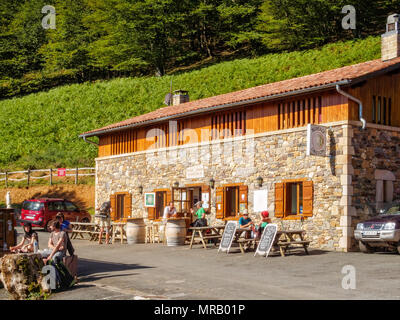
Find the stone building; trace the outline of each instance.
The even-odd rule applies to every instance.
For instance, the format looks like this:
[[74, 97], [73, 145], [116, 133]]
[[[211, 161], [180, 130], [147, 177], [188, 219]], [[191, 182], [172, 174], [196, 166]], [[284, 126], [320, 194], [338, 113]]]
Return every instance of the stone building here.
[[[81, 138], [99, 137], [99, 155], [96, 161], [96, 205], [111, 199], [115, 220], [137, 217], [159, 219], [166, 204], [173, 200], [181, 215], [185, 215], [197, 200], [202, 200], [211, 223], [237, 219], [245, 208], [256, 221], [261, 208], [268, 208], [274, 222], [298, 226], [301, 222], [313, 247], [330, 250], [349, 251], [357, 247], [353, 236], [354, 228], [359, 221], [372, 214], [384, 204], [400, 196], [400, 64], [399, 49], [400, 41], [398, 16], [390, 16], [387, 31], [382, 37], [382, 59], [372, 61], [195, 101], [188, 101], [188, 92], [178, 91], [173, 99], [173, 105], [118, 123], [82, 134]], [[146, 195], [148, 202], [154, 201], [154, 206], [144, 201]]]

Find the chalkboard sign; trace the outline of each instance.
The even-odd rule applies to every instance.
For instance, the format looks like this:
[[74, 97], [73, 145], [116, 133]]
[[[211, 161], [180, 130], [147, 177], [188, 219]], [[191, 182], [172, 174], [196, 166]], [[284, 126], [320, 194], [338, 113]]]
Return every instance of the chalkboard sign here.
[[237, 227], [237, 222], [235, 221], [229, 221], [226, 225], [223, 233], [218, 252], [220, 251], [229, 253], [229, 250], [231, 246]]
[[268, 224], [264, 229], [264, 230], [260, 239], [260, 241], [256, 251], [255, 256], [258, 254], [262, 255], [266, 255], [267, 258], [269, 253], [269, 252], [273, 244], [277, 231], [278, 228], [276, 224]]

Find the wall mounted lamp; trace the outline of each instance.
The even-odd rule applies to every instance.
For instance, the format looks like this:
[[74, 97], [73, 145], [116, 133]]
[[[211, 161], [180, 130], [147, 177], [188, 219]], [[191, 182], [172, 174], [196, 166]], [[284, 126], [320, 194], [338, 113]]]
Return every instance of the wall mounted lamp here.
[[256, 180], [258, 184], [259, 187], [262, 187], [263, 183], [263, 179], [260, 175]]
[[209, 182], [211, 189], [214, 189], [215, 183], [215, 181], [212, 177], [209, 181]]

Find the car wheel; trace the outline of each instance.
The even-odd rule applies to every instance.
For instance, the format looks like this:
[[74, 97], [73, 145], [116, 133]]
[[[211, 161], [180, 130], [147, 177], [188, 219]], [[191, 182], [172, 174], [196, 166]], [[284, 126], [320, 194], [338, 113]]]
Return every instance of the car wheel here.
[[369, 253], [373, 253], [375, 251], [371, 246], [366, 243], [364, 243], [361, 241], [359, 241], [359, 247], [361, 251], [361, 252], [371, 254]]

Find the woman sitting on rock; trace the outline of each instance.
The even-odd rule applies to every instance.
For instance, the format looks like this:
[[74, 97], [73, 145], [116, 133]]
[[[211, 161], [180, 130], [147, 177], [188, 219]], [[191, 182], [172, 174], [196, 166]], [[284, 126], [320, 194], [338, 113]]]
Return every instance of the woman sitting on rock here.
[[[34, 230], [33, 232], [32, 226], [30, 222], [25, 222], [24, 225], [24, 229], [25, 233], [22, 240], [21, 241], [17, 246], [11, 247], [10, 246], [10, 251], [13, 253], [23, 253], [34, 252], [34, 244], [36, 240], [38, 244], [39, 243], [38, 239], [38, 235]], [[24, 243], [27, 241], [27, 244]]]

